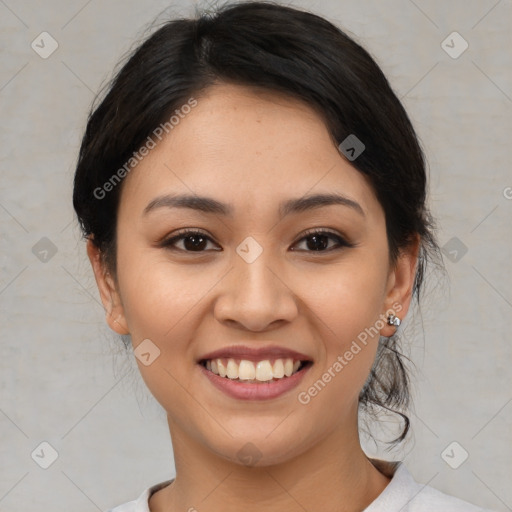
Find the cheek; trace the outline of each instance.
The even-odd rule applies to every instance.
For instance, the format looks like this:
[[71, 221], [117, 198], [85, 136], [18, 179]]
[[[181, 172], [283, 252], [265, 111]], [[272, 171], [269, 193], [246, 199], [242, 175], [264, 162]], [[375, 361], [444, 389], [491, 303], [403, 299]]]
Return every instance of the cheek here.
[[387, 270], [373, 254], [366, 254], [359, 252], [348, 257], [337, 264], [329, 265], [311, 272], [303, 272], [300, 283], [301, 294], [306, 305], [311, 307], [324, 323], [326, 329], [331, 331], [329, 346], [338, 346], [342, 349], [348, 339], [355, 337], [366, 328], [375, 323], [381, 313], [384, 299]]
[[382, 310], [387, 269], [373, 255], [347, 259], [340, 265], [332, 266], [323, 272], [316, 272], [314, 280], [309, 279], [309, 288], [307, 276], [303, 276], [304, 304], [313, 311], [306, 314], [310, 323], [315, 322], [314, 334], [317, 345], [321, 345], [323, 349], [320, 360], [312, 377], [314, 387], [302, 387], [303, 400], [299, 399], [301, 403], [315, 402], [319, 413], [326, 414], [326, 403], [338, 404], [328, 409], [337, 417], [352, 404], [357, 403], [359, 393], [367, 378], [375, 357], [381, 330], [385, 324]]
[[[147, 365], [137, 357], [137, 362], [142, 378], [157, 401], [168, 411], [188, 411], [191, 407], [191, 401], [188, 392], [197, 372], [193, 351], [198, 326], [204, 319], [205, 313], [202, 301], [208, 301], [208, 295], [225, 272], [205, 266], [203, 271], [199, 271], [197, 266], [172, 263], [164, 256], [143, 248], [139, 253], [134, 249], [123, 253], [119, 250], [118, 267], [118, 274], [124, 310], [136, 356], [138, 346], [145, 347], [143, 352], [149, 352], [151, 363]], [[200, 416], [203, 411], [198, 407], [195, 413]], [[207, 418], [197, 418], [197, 421], [203, 421], [208, 424]], [[117, 245], [122, 249], [122, 241]]]
[[124, 310], [130, 330], [135, 342], [139, 338], [153, 337], [159, 340], [171, 337], [179, 324], [183, 322], [188, 313], [195, 308], [219, 280], [222, 274], [208, 266], [209, 270], [200, 271], [198, 266], [172, 263], [166, 258], [164, 253], [156, 253], [154, 249], [134, 249], [130, 252], [118, 253], [119, 279]]

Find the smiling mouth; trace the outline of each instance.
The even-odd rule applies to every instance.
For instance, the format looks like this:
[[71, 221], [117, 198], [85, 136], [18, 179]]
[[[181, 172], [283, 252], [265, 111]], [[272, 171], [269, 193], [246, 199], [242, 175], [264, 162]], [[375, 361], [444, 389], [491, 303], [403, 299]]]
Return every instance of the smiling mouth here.
[[198, 363], [215, 375], [236, 382], [260, 384], [274, 382], [286, 379], [312, 365], [312, 361], [307, 361], [295, 360], [291, 358], [285, 358], [267, 359], [255, 362], [249, 360], [229, 358], [216, 358], [214, 359], [202, 360]]

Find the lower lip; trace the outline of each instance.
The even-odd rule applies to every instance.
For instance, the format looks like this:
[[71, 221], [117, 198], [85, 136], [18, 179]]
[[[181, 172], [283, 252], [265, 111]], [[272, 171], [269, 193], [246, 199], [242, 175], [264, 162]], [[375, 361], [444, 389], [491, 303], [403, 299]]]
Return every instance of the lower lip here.
[[264, 400], [276, 398], [293, 389], [299, 384], [309, 369], [313, 365], [309, 364], [292, 376], [273, 381], [258, 383], [245, 383], [217, 375], [210, 371], [200, 364], [198, 364], [202, 372], [210, 381], [213, 385], [230, 397], [243, 400]]

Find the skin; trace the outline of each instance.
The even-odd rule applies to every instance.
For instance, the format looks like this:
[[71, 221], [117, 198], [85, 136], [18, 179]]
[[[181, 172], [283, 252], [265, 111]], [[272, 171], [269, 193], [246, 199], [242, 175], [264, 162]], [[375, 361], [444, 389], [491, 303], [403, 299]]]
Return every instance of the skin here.
[[[372, 366], [379, 336], [370, 337], [366, 346], [305, 406], [296, 397], [319, 379], [365, 328], [371, 326], [394, 305], [400, 304], [400, 319], [407, 315], [418, 253], [418, 242], [403, 250], [394, 266], [389, 260], [384, 213], [368, 181], [336, 148], [320, 116], [310, 107], [293, 99], [236, 85], [217, 84], [198, 97], [198, 104], [124, 180], [117, 222], [117, 269], [115, 275], [102, 263], [101, 254], [90, 239], [87, 248], [109, 325], [117, 334], [131, 334], [134, 349], [147, 338], [159, 348], [161, 354], [148, 367], [136, 359], [143, 378], [151, 392], [166, 411], [173, 446], [177, 476], [175, 482], [152, 495], [149, 506], [152, 512], [187, 510], [194, 507], [202, 511], [358, 511], [368, 506], [389, 483], [389, 478], [375, 468], [360, 448], [357, 419], [358, 396]], [[201, 373], [195, 360], [208, 352], [235, 344], [258, 346], [276, 344], [305, 353], [315, 362], [299, 387], [277, 398], [258, 402], [235, 400], [218, 391]], [[144, 208], [156, 197], [172, 192], [209, 196], [232, 206], [233, 217], [175, 208], [157, 208], [144, 216]], [[361, 205], [364, 215], [345, 205], [332, 205], [279, 217], [278, 206], [281, 201], [319, 192], [342, 194]], [[319, 227], [341, 235], [356, 246], [315, 252], [303, 231]], [[158, 244], [183, 228], [200, 229], [211, 239], [198, 253], [191, 250], [190, 239], [176, 242], [174, 251]], [[264, 250], [254, 262], [248, 264], [235, 250], [248, 235], [254, 238]], [[261, 455], [253, 466], [245, 465], [236, 454], [250, 441]], [[390, 336], [396, 328], [381, 324], [380, 335]], [[329, 247], [338, 247], [337, 239], [328, 238]]]

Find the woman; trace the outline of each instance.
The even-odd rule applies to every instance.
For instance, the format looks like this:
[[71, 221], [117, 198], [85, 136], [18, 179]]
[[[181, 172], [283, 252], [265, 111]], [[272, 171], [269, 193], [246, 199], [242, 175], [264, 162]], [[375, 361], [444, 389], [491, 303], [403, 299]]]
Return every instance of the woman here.
[[383, 74], [368, 53], [328, 21], [306, 12], [268, 3], [250, 2], [225, 6], [214, 15], [168, 22], [136, 49], [90, 117], [80, 150], [73, 197], [109, 326], [120, 335], [129, 335], [141, 374], [150, 391], [166, 411], [176, 464], [176, 478], [152, 486], [133, 501], [112, 509], [116, 512], [151, 512], [240, 510], [253, 511], [475, 511], [479, 508], [415, 482], [403, 464], [369, 459], [359, 441], [358, 411], [394, 411], [404, 420], [396, 444], [407, 436], [408, 379], [396, 334], [413, 301], [419, 299], [426, 263], [438, 261], [439, 252], [426, 202], [426, 175], [423, 155], [408, 117]]

